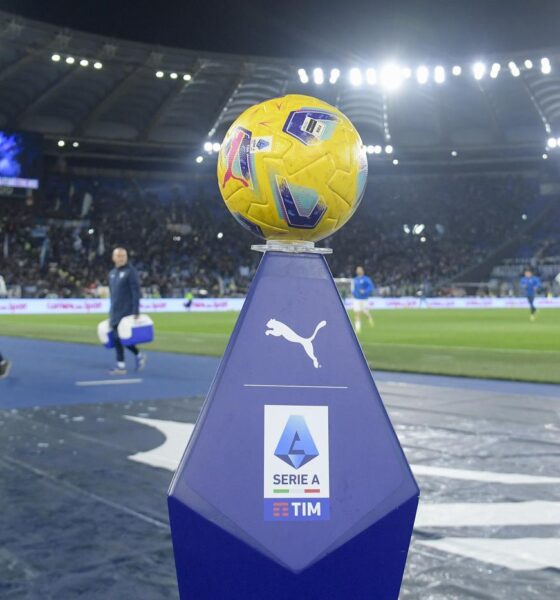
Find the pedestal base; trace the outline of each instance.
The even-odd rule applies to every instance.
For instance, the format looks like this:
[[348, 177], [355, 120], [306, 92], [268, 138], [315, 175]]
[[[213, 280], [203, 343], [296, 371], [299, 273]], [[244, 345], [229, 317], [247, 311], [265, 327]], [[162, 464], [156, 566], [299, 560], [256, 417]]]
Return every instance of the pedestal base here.
[[169, 509], [180, 594], [182, 599], [318, 599], [332, 598], [397, 600], [418, 501], [418, 489], [381, 401], [370, 372], [324, 258], [320, 255], [267, 252], [264, 256], [184, 456], [170, 488]]

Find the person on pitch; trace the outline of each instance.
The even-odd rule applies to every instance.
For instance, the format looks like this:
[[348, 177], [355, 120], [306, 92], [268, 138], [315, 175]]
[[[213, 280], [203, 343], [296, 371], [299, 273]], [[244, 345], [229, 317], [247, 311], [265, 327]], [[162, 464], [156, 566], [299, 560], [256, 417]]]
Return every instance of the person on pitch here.
[[530, 307], [530, 320], [534, 322], [537, 310], [534, 305], [535, 295], [542, 285], [540, 278], [532, 273], [531, 269], [526, 269], [523, 276], [520, 281], [520, 286], [524, 291]]
[[[113, 331], [117, 362], [115, 368], [109, 372], [113, 375], [123, 375], [127, 373], [124, 355], [124, 347], [118, 335], [118, 327], [121, 320], [125, 317], [132, 315], [139, 317], [140, 289], [139, 278], [136, 270], [128, 261], [128, 254], [125, 248], [114, 248], [112, 259], [115, 266], [109, 274], [109, 284], [111, 300], [110, 313], [110, 325]], [[140, 352], [135, 345], [125, 346], [135, 356], [136, 370], [140, 371], [146, 366], [146, 355]]]
[[364, 269], [361, 265], [356, 268], [356, 276], [352, 282], [353, 306], [356, 332], [360, 334], [361, 328], [361, 315], [364, 314], [368, 320], [371, 327], [375, 324], [368, 308], [368, 300], [374, 290], [374, 285], [371, 279], [365, 275]]
[[11, 367], [11, 362], [4, 358], [1, 352], [0, 353], [0, 379], [2, 379], [6, 378], [9, 374]]

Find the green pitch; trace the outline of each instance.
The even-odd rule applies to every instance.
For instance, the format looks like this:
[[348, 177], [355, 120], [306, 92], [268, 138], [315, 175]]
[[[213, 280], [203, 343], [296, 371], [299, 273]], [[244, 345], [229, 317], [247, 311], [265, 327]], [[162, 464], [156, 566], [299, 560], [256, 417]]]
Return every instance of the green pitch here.
[[[367, 358], [374, 369], [560, 383], [560, 310], [552, 309], [540, 310], [536, 322], [529, 322], [528, 310], [505, 309], [506, 310], [392, 310], [375, 312], [375, 325], [372, 329], [365, 321], [360, 339]], [[220, 356], [223, 352], [237, 317], [237, 313], [201, 313], [179, 314], [174, 313], [153, 315], [156, 327], [156, 341], [148, 347], [153, 350]], [[96, 325], [103, 318], [99, 315], [32, 316], [0, 316], [0, 335], [24, 337], [97, 344]]]

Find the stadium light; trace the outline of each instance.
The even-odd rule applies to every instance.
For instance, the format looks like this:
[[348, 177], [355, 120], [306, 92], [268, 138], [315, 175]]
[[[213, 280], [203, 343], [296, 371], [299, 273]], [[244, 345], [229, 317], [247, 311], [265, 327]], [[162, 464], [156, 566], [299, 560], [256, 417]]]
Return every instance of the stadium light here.
[[374, 152], [374, 146], [372, 145], [368, 145], [366, 148], [366, 152], [369, 154], [373, 154]]
[[501, 65], [498, 63], [493, 63], [490, 72], [490, 76], [492, 79], [496, 79], [501, 69]]
[[454, 151], [451, 151], [451, 155], [452, 157], [456, 157], [458, 156], [458, 152], [456, 150], [452, 150]]
[[221, 144], [217, 142], [214, 142], [212, 145], [212, 150], [215, 152], [219, 152], [220, 148], [221, 148]]
[[222, 239], [224, 235], [223, 232], [218, 232], [217, 237], [217, 239]]
[[541, 60], [541, 72], [544, 74], [550, 74], [551, 72], [551, 65], [550, 61], [547, 57], [543, 57]]
[[338, 68], [334, 68], [330, 70], [330, 74], [329, 83], [331, 84], [335, 84], [338, 80], [340, 76], [340, 71]]
[[523, 220], [527, 220], [528, 217], [527, 214], [523, 213], [521, 216], [522, 221]]
[[51, 60], [54, 62], [60, 62], [61, 58], [62, 57], [58, 54], [54, 54], [51, 56]]
[[93, 228], [89, 228], [88, 230], [88, 234], [91, 235], [95, 234], [94, 233], [94, 229]]
[[542, 156], [543, 160], [544, 160], [548, 159], [548, 155], [547, 153], [543, 153]]
[[369, 86], [370, 85], [376, 85], [377, 83], [377, 73], [375, 69], [373, 68], [368, 68], [366, 71], [366, 80]]
[[195, 162], [199, 164], [203, 162], [204, 159], [203, 156], [200, 155], [196, 157]]
[[407, 224], [403, 224], [403, 230], [405, 234], [409, 234], [411, 233], [411, 229], [410, 228]]
[[527, 58], [524, 62], [524, 64], [525, 68], [529, 70], [533, 68], [533, 64], [532, 60], [528, 59]]
[[552, 137], [550, 138], [549, 138], [547, 142], [547, 146], [552, 149], [556, 148], [558, 144], [557, 143], [557, 139]]
[[404, 67], [402, 70], [402, 77], [406, 79], [410, 79], [412, 76], [412, 69], [409, 67]]
[[72, 144], [72, 145], [74, 148], [78, 148], [79, 146], [79, 142], [75, 141]]
[[424, 231], [425, 227], [425, 225], [423, 224], [416, 224], [413, 226], [412, 233], [415, 235], [419, 235]]
[[211, 152], [212, 150], [212, 142], [208, 141], [206, 142], [205, 142], [203, 147], [206, 152]]
[[160, 70], [156, 72], [155, 75], [158, 78], [163, 78], [164, 76], [164, 72]]
[[352, 68], [350, 71], [350, 81], [352, 85], [356, 86], [360, 86], [362, 83], [363, 79], [361, 71], [359, 68]]
[[453, 76], [460, 76], [462, 72], [462, 70], [461, 66], [457, 65], [455, 65], [454, 67], [453, 65], [452, 72]]
[[517, 77], [520, 75], [520, 71], [518, 67], [514, 61], [510, 61], [508, 64], [509, 69], [513, 77]]
[[439, 65], [435, 67], [434, 72], [434, 81], [438, 84], [440, 84], [444, 82], [446, 77], [445, 76], [445, 70], [443, 66]]
[[381, 145], [375, 145], [374, 148], [374, 154], [381, 154], [383, 149]]
[[71, 56], [68, 56], [65, 60], [66, 63], [71, 65], [75, 63], [75, 58]]
[[392, 154], [394, 149], [392, 145], [386, 145], [385, 149], [385, 153], [390, 154]]
[[420, 242], [424, 243], [428, 240], [425, 239], [427, 238], [423, 236], [420, 238]]
[[169, 76], [171, 79], [176, 80], [178, 78], [178, 74], [175, 72], [171, 72]]
[[58, 147], [62, 147], [61, 148], [65, 146], [65, 141], [61, 139], [60, 141], [59, 139], [57, 143]]
[[301, 68], [299, 69], [298, 70], [298, 74], [301, 83], [306, 84], [309, 82], [309, 78], [305, 69]]
[[484, 63], [480, 62], [476, 62], [473, 66], [472, 68], [474, 76], [476, 80], [481, 80], [484, 76], [486, 72], [486, 66]]
[[192, 78], [191, 74], [187, 73], [186, 72], [183, 76], [183, 80], [187, 82], [191, 80]]
[[93, 65], [94, 69], [99, 70], [103, 68], [103, 64], [99, 61], [96, 61]]
[[429, 76], [429, 71], [427, 67], [423, 65], [417, 68], [416, 73], [416, 78], [418, 83], [422, 85], [426, 84], [428, 80]]
[[381, 71], [380, 76], [381, 84], [383, 88], [389, 91], [395, 90], [401, 86], [404, 72], [398, 65], [391, 63], [384, 65]]
[[393, 159], [392, 163], [394, 164], [392, 165], [396, 165], [395, 166], [399, 164], [399, 160], [397, 159]]
[[324, 83], [324, 76], [323, 69], [321, 68], [314, 68], [313, 73], [314, 84], [320, 85]]
[[81, 59], [79, 64], [83, 67], [88, 67], [89, 65], [89, 61], [86, 59]]

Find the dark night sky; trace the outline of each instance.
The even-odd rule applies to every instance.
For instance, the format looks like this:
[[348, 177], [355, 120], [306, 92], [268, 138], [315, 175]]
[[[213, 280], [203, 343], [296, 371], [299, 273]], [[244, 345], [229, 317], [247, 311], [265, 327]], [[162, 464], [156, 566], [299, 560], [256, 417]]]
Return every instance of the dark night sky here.
[[35, 0], [0, 0], [0, 8], [32, 18], [109, 36], [157, 44], [212, 51], [281, 56], [304, 59], [372, 60], [384, 57], [444, 60], [447, 56], [474, 58], [493, 52], [540, 49], [559, 45], [560, 1], [538, 0], [430, 0], [405, 2], [397, 0], [361, 0], [331, 1], [281, 0], [177, 1]]

